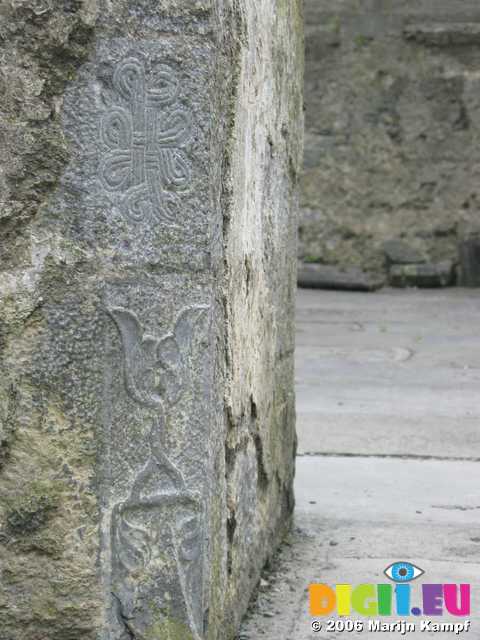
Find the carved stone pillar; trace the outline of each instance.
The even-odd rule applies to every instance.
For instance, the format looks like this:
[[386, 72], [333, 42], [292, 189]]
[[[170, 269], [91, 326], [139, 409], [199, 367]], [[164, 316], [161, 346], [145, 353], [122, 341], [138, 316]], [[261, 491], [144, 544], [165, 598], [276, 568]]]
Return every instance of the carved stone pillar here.
[[288, 525], [293, 507], [292, 485], [295, 442], [293, 395], [293, 307], [297, 176], [301, 147], [301, 19], [298, 1], [226, 2], [120, 0], [116, 3], [19, 1], [1, 8], [0, 43], [3, 48], [0, 138], [6, 151], [0, 161], [0, 186], [5, 204], [0, 213], [0, 353], [4, 375], [0, 381], [0, 571], [0, 640], [195, 640], [232, 638], [260, 572]]

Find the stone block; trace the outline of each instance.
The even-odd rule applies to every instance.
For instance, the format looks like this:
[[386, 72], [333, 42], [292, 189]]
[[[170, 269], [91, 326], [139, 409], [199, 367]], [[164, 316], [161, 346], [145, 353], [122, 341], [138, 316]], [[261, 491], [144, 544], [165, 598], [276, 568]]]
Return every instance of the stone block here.
[[383, 286], [385, 282], [383, 277], [373, 274], [366, 273], [357, 268], [338, 268], [333, 266], [327, 265], [303, 263], [299, 265], [297, 280], [298, 286], [302, 288], [343, 290], [356, 291], [373, 291], [377, 290]]
[[389, 272], [389, 283], [394, 287], [409, 287], [432, 288], [449, 286], [454, 284], [454, 264], [450, 261], [443, 261], [436, 263], [402, 265], [391, 265]]
[[384, 253], [389, 264], [417, 264], [426, 262], [425, 256], [419, 251], [402, 240], [389, 240], [383, 244]]
[[459, 22], [439, 23], [431, 22], [429, 23], [411, 24], [405, 27], [404, 32], [404, 36], [407, 41], [413, 41], [426, 46], [441, 47], [468, 46], [477, 46], [480, 42], [480, 24], [476, 23], [463, 23]]
[[302, 26], [300, 2], [189, 0], [122, 0], [100, 6], [93, 2], [13, 2], [0, 9], [1, 83], [0, 238], [0, 361], [0, 568], [1, 637], [10, 640], [201, 640], [231, 640], [262, 570], [290, 524], [295, 443], [293, 382], [294, 308], [297, 181], [302, 152]]
[[462, 241], [459, 248], [460, 262], [460, 283], [462, 286], [473, 287], [480, 287], [480, 234], [467, 238]]

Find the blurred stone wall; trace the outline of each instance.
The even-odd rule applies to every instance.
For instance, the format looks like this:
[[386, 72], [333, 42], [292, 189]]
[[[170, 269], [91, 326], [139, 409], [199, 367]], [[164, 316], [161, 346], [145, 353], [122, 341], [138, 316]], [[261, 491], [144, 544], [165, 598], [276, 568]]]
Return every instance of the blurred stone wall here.
[[480, 4], [475, 0], [370, 0], [363, 2], [356, 0], [306, 0], [306, 135], [305, 166], [302, 181], [302, 214], [299, 232], [299, 253], [304, 261], [347, 267], [352, 266], [376, 273], [384, 273], [387, 262], [384, 243], [389, 240], [402, 240], [406, 243], [395, 249], [418, 256], [415, 262], [459, 261], [458, 243], [480, 219]]

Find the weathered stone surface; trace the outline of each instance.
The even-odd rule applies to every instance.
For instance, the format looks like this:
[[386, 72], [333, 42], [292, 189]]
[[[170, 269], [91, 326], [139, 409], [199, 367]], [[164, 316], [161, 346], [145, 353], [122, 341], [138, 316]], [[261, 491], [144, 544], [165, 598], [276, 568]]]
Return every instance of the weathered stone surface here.
[[388, 264], [409, 264], [422, 263], [426, 262], [425, 256], [419, 251], [410, 245], [400, 240], [389, 240], [383, 244], [383, 248]]
[[299, 266], [297, 278], [298, 285], [303, 288], [324, 289], [359, 291], [374, 291], [382, 287], [385, 282], [383, 278], [375, 275], [366, 273], [356, 268], [349, 268], [343, 269], [325, 265], [303, 263]]
[[302, 22], [299, 2], [160, 0], [154, 4], [138, 0], [30, 3], [19, 0], [0, 7], [1, 78], [0, 243], [0, 356], [3, 375], [0, 381], [0, 603], [2, 640], [154, 640], [227, 640], [232, 638], [262, 568], [288, 526], [293, 506], [292, 489], [295, 444], [293, 386], [293, 311], [295, 282], [296, 188], [302, 141]]
[[443, 261], [438, 263], [434, 263], [403, 265], [391, 265], [389, 272], [389, 281], [392, 286], [397, 287], [423, 287], [427, 288], [434, 287], [444, 287], [454, 284], [454, 264], [450, 261]]
[[480, 234], [470, 236], [461, 242], [459, 250], [460, 258], [460, 283], [462, 286], [475, 287], [480, 287]]
[[302, 209], [299, 234], [299, 258], [345, 267], [355, 266], [367, 271], [386, 272], [382, 243], [392, 238], [401, 238], [424, 254], [429, 261], [457, 260], [463, 224], [479, 218], [478, 180], [480, 125], [480, 80], [478, 74], [478, 45], [480, 29], [480, 3], [467, 0], [370, 1], [344, 0], [333, 3], [328, 0], [307, 0], [305, 4], [306, 32], [306, 129], [305, 168], [302, 179]]

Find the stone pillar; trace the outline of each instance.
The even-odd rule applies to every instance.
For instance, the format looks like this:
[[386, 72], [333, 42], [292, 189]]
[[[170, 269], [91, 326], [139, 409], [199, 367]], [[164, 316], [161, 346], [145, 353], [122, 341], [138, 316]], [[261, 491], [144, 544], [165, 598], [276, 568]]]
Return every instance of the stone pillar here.
[[292, 482], [294, 468], [293, 327], [297, 179], [302, 142], [302, 21], [299, 0], [157, 0], [79, 1], [19, 0], [0, 7], [1, 82], [0, 237], [0, 377], [0, 640], [224, 640], [232, 638], [261, 570], [288, 527], [293, 507]]

